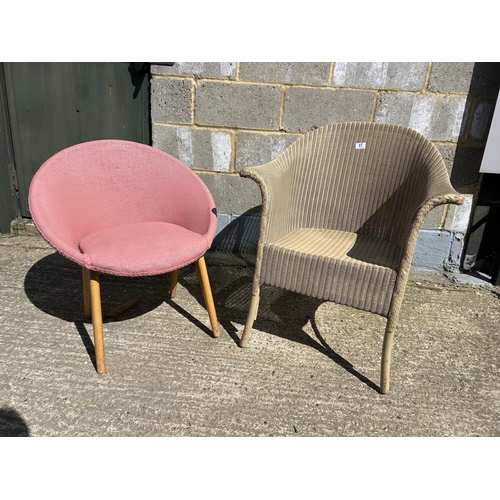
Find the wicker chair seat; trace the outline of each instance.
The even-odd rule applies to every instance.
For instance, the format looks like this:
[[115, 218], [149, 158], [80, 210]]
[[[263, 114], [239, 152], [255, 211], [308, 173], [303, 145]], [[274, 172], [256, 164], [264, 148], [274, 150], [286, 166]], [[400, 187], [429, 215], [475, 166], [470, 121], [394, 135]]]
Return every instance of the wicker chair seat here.
[[396, 270], [401, 249], [392, 242], [377, 238], [349, 232], [312, 228], [300, 228], [289, 233], [263, 248], [263, 259], [260, 282], [322, 299], [327, 300], [386, 316], [388, 312], [397, 274]]

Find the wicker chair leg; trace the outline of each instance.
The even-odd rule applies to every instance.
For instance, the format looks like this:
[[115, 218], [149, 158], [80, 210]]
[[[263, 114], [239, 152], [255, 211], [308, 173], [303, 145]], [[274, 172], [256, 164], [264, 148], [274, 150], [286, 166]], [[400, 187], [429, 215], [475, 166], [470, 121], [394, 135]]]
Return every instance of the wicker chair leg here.
[[98, 375], [106, 372], [103, 332], [101, 301], [99, 274], [95, 271], [89, 271], [90, 277], [90, 288], [91, 308], [94, 337], [94, 344], [96, 360], [96, 367]]
[[83, 295], [84, 305], [84, 318], [91, 318], [91, 312], [90, 289], [90, 277], [89, 270], [82, 266]]
[[386, 394], [389, 392], [390, 380], [390, 362], [392, 346], [392, 343], [394, 335], [394, 331], [390, 331], [386, 329], [383, 345], [382, 356], [381, 372], [380, 391], [382, 394]]
[[258, 309], [260, 297], [260, 289], [257, 289], [257, 292], [252, 295], [252, 297], [248, 314], [244, 330], [241, 339], [239, 343], [240, 347], [246, 347], [248, 341], [250, 337], [253, 324], [257, 316]]
[[176, 293], [179, 274], [180, 270], [175, 270], [170, 272], [170, 299], [174, 299], [176, 297]]
[[390, 379], [390, 368], [392, 347], [399, 310], [389, 315], [386, 327], [383, 343], [382, 353], [381, 372], [380, 391], [383, 395], [389, 393]]

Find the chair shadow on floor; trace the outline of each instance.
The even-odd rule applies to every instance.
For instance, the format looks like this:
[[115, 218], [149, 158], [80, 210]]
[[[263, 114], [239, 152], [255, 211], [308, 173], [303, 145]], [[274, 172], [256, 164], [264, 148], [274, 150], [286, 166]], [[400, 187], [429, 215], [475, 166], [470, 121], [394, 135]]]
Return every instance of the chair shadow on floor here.
[[[41, 259], [32, 266], [27, 273], [24, 282], [25, 292], [28, 298], [37, 308], [50, 315], [74, 324], [79, 334], [83, 344], [95, 368], [96, 364], [93, 337], [92, 320], [84, 317], [83, 310], [83, 295], [81, 267], [57, 253], [53, 253]], [[125, 321], [147, 313], [162, 305], [169, 293], [169, 284], [168, 275], [159, 275], [147, 277], [123, 277], [101, 274], [101, 297], [103, 314], [133, 298], [139, 300], [137, 305], [116, 318], [108, 321]]]
[[[25, 275], [24, 286], [26, 295], [33, 305], [47, 314], [74, 324], [90, 359], [96, 370], [96, 361], [93, 337], [92, 321], [83, 316], [83, 292], [81, 267], [58, 253], [54, 252], [35, 263]], [[124, 277], [100, 274], [102, 310], [104, 314], [133, 298], [138, 301], [137, 305], [114, 319], [105, 319], [105, 323], [112, 321], [126, 321], [146, 314], [160, 306], [165, 302], [207, 335], [213, 337], [213, 331], [183, 307], [182, 301], [169, 299], [169, 273], [151, 276], [137, 277]], [[196, 277], [197, 298], [202, 295], [194, 264], [180, 272], [193, 272]], [[201, 305], [205, 308], [203, 297], [201, 297]]]
[[[315, 314], [319, 306], [326, 301], [271, 287], [264, 287], [262, 291], [258, 317], [254, 324], [256, 329], [315, 349], [329, 358], [338, 365], [372, 389], [379, 392], [379, 386], [362, 374], [346, 359], [333, 350], [321, 334], [315, 320]], [[212, 285], [212, 290], [220, 324], [234, 342], [238, 344], [242, 328], [245, 323], [250, 303], [253, 268], [246, 257], [237, 262], [238, 258], [227, 264], [211, 263], [211, 259], [207, 255], [207, 263]], [[187, 268], [180, 275], [179, 281], [199, 303], [203, 305], [203, 297], [197, 286], [196, 272]], [[316, 338], [312, 337], [302, 329], [309, 322]], [[238, 329], [233, 323], [241, 325]]]
[[[35, 306], [47, 314], [74, 324], [89, 357], [95, 368], [96, 364], [91, 320], [84, 318], [81, 267], [57, 253], [53, 253], [36, 262], [26, 274], [24, 285], [26, 295]], [[354, 368], [352, 364], [333, 350], [327, 343], [321, 334], [314, 319], [316, 310], [325, 301], [266, 286], [263, 291], [259, 313], [255, 328], [268, 333], [315, 349], [329, 358], [372, 389], [379, 391], [378, 386]], [[213, 337], [211, 329], [203, 323], [205, 318], [197, 318], [183, 307], [182, 300], [169, 300], [169, 278], [167, 274], [144, 277], [121, 277], [101, 274], [102, 309], [104, 313], [133, 298], [138, 299], [138, 304], [112, 321], [125, 321], [148, 313], [165, 303], [187, 319], [206, 335]], [[241, 332], [234, 324], [244, 325], [249, 306], [253, 269], [250, 258], [233, 255], [222, 264], [215, 257], [213, 264], [210, 253], [206, 258], [219, 324], [237, 345]], [[194, 265], [190, 265], [181, 270], [178, 283], [205, 309], [205, 304]], [[309, 321], [316, 338], [312, 338], [302, 329]]]

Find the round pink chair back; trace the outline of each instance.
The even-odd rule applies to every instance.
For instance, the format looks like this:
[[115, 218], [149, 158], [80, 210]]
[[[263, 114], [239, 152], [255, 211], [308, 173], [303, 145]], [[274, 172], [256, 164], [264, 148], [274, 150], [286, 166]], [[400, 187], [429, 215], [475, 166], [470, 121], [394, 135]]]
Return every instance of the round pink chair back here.
[[88, 269], [119, 275], [152, 275], [178, 269], [197, 260], [210, 248], [216, 230], [217, 220], [215, 205], [210, 192], [203, 182], [189, 167], [167, 153], [146, 145], [122, 140], [100, 140], [78, 144], [60, 151], [45, 162], [33, 177], [29, 194], [29, 207], [36, 227], [49, 244], [66, 257]]

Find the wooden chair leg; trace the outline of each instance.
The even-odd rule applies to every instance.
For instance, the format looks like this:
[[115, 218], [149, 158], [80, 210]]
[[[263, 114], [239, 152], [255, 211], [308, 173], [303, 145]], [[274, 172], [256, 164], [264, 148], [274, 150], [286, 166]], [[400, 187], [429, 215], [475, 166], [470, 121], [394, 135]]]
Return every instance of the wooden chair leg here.
[[210, 284], [205, 261], [204, 257], [201, 257], [196, 263], [196, 267], [202, 290], [205, 302], [209, 316], [211, 324], [214, 337], [219, 337], [220, 334], [219, 327], [214, 303]]
[[174, 299], [176, 296], [177, 286], [179, 274], [180, 270], [175, 270], [170, 272], [170, 299]]
[[244, 330], [241, 338], [239, 343], [240, 347], [246, 347], [248, 341], [250, 337], [253, 324], [257, 316], [258, 309], [260, 298], [260, 289], [258, 289], [256, 293], [252, 295], [252, 297], [248, 314]]
[[105, 363], [102, 314], [99, 275], [96, 271], [89, 271], [90, 277], [90, 286], [91, 308], [92, 319], [94, 335], [94, 344], [96, 360], [97, 373], [102, 374], [106, 372]]
[[389, 319], [387, 323], [383, 344], [381, 368], [380, 391], [382, 394], [386, 394], [389, 392], [390, 382], [390, 367], [392, 347], [395, 329], [395, 323]]
[[82, 266], [83, 295], [84, 303], [84, 318], [91, 318], [91, 311], [90, 288], [90, 277], [89, 270]]

